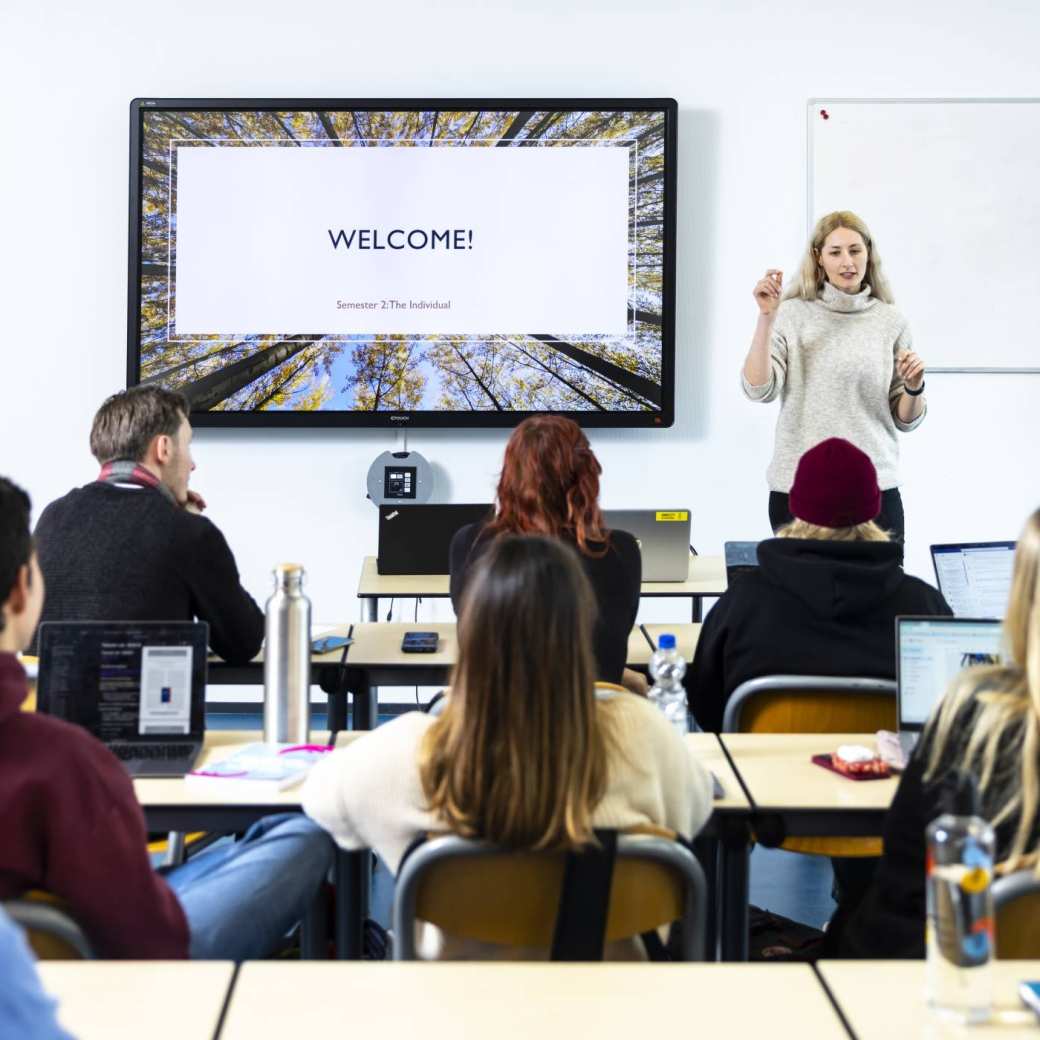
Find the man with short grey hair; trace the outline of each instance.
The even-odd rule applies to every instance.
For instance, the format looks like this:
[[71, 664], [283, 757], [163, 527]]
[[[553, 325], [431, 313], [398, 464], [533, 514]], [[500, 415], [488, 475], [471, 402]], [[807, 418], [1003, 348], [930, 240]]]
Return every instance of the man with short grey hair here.
[[94, 418], [89, 446], [101, 467], [97, 479], [50, 504], [41, 515], [35, 531], [40, 565], [49, 592], [41, 620], [202, 620], [209, 623], [211, 649], [230, 663], [246, 663], [260, 650], [264, 632], [263, 613], [241, 585], [234, 558], [219, 528], [202, 515], [206, 502], [188, 486], [193, 465], [188, 402], [180, 393], [145, 384], [116, 394], [105, 401]]

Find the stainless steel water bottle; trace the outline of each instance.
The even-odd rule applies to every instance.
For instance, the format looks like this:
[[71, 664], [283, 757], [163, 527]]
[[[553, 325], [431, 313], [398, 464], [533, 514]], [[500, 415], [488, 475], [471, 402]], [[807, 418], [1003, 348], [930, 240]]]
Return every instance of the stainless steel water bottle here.
[[264, 741], [269, 742], [310, 743], [310, 637], [311, 605], [302, 590], [304, 570], [300, 564], [280, 564], [274, 569], [275, 591], [266, 604], [266, 636], [264, 662]]

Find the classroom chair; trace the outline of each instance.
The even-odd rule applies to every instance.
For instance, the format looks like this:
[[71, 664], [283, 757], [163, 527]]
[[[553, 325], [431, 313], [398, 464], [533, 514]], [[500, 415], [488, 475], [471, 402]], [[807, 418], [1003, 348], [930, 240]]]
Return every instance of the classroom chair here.
[[998, 879], [993, 886], [993, 894], [996, 938], [996, 952], [998, 959], [1040, 959], [1040, 881], [1034, 869], [1030, 868], [1012, 873]]
[[[897, 729], [896, 685], [895, 681], [875, 678], [788, 675], [774, 675], [752, 679], [738, 686], [726, 704], [722, 730], [731, 733], [857, 733]], [[787, 838], [779, 847], [792, 851], [832, 857], [870, 858], [882, 855], [881, 837], [861, 838]]]
[[93, 948], [88, 938], [59, 900], [45, 892], [33, 890], [16, 899], [7, 901], [2, 905], [11, 918], [25, 931], [29, 944], [38, 959], [47, 960], [95, 959]]
[[[565, 853], [511, 852], [487, 843], [449, 835], [430, 839], [410, 853], [397, 879], [393, 916], [395, 960], [416, 960], [415, 922], [429, 922], [454, 936], [501, 945], [552, 948], [566, 859]], [[618, 840], [606, 922], [605, 943], [641, 935], [680, 921], [682, 960], [704, 960], [708, 882], [693, 853], [672, 837], [620, 834]]]

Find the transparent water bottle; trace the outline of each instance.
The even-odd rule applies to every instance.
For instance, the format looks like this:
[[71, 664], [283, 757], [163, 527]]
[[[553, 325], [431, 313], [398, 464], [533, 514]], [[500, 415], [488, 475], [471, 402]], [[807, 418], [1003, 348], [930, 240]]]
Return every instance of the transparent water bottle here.
[[992, 827], [980, 817], [943, 814], [927, 827], [927, 993], [929, 1002], [940, 1014], [968, 1023], [983, 1022], [990, 1017], [992, 1005], [991, 962], [994, 956], [994, 917], [991, 888], [993, 876], [994, 834]]
[[680, 735], [688, 733], [688, 722], [686, 693], [681, 681], [686, 671], [686, 662], [676, 649], [676, 637], [672, 634], [661, 634], [658, 640], [658, 648], [650, 658], [649, 671], [655, 682], [648, 692], [648, 699], [661, 710]]
[[269, 742], [307, 744], [310, 738], [310, 652], [311, 604], [302, 591], [304, 568], [298, 564], [279, 564], [274, 571], [275, 589], [266, 606], [266, 633], [264, 667], [264, 741]]

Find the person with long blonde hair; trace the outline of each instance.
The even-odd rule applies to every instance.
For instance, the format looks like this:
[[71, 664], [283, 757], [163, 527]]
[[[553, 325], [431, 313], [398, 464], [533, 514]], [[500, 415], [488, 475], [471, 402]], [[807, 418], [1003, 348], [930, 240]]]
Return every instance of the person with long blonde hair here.
[[[611, 684], [597, 683], [592, 648], [594, 597], [574, 550], [553, 537], [505, 535], [495, 539], [476, 565], [465, 594], [458, 629], [458, 655], [446, 708], [438, 718], [419, 711], [403, 715], [329, 756], [309, 775], [303, 795], [304, 810], [347, 849], [373, 848], [393, 873], [415, 837], [438, 830], [487, 840], [510, 849], [573, 850], [591, 842], [594, 828], [623, 829], [646, 824], [669, 828], [688, 838], [698, 831], [712, 810], [711, 779], [663, 715], [644, 698]], [[538, 959], [549, 951], [505, 950], [441, 935], [434, 954], [443, 957], [515, 956]]]
[[995, 826], [997, 873], [1005, 873], [1028, 867], [1040, 870], [1040, 508], [1029, 517], [1017, 545], [1008, 609], [1004, 622], [1004, 651], [1000, 664], [975, 666], [961, 671], [933, 713], [903, 777], [884, 826], [884, 854], [871, 888], [851, 914], [838, 913], [827, 931], [824, 954], [851, 957], [923, 957], [925, 953], [925, 829], [932, 820], [955, 807], [952, 800], [966, 775], [974, 779], [978, 794], [980, 814]]
[[897, 432], [911, 432], [925, 418], [924, 363], [913, 350], [908, 321], [895, 307], [891, 290], [884, 276], [878, 246], [862, 219], [847, 210], [827, 214], [817, 222], [796, 279], [785, 293], [782, 270], [769, 269], [752, 290], [760, 314], [741, 374], [744, 393], [752, 401], [766, 403], [781, 398], [773, 456], [767, 471], [770, 522], [775, 532], [792, 519], [787, 499], [796, 464], [807, 449], [830, 436], [847, 439], [867, 453], [877, 469], [883, 495], [879, 524], [901, 543], [904, 537], [904, 515], [899, 483]]

